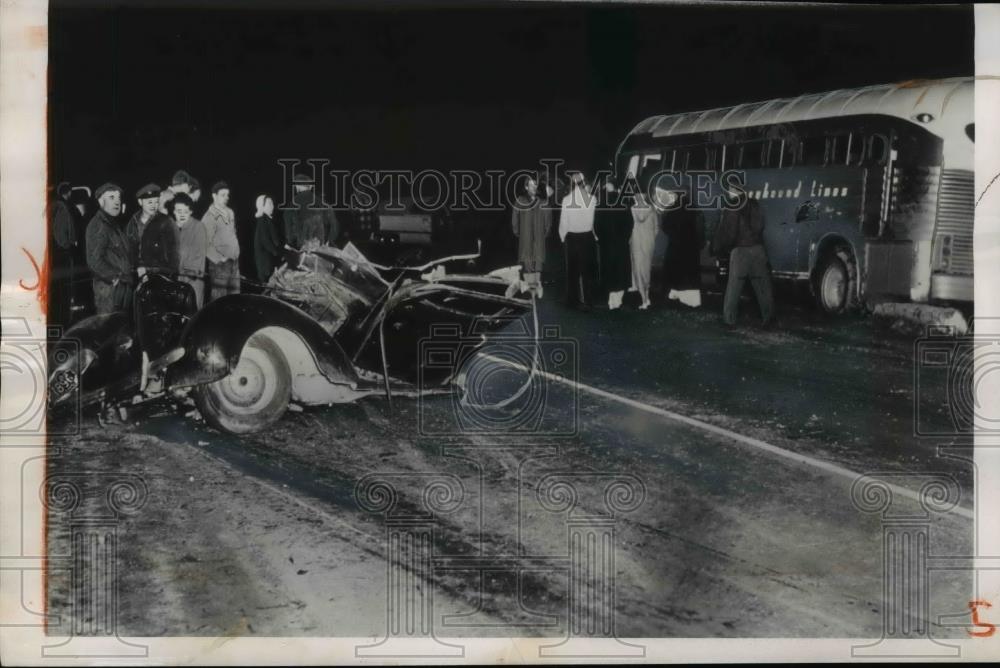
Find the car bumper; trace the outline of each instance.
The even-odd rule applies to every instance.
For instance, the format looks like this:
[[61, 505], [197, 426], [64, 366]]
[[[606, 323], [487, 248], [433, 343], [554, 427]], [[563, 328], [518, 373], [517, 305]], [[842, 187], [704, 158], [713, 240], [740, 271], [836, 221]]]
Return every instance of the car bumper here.
[[933, 300], [974, 302], [974, 280], [972, 276], [962, 276], [942, 274], [932, 274], [931, 279], [930, 298]]

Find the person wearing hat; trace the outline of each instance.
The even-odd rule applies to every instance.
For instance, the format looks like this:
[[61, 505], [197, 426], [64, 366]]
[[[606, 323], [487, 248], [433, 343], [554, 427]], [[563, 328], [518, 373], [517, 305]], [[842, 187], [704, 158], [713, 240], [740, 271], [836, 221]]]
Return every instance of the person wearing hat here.
[[138, 269], [146, 272], [175, 275], [179, 264], [178, 253], [178, 237], [176, 227], [172, 220], [158, 211], [159, 207], [161, 190], [158, 185], [151, 182], [137, 191], [136, 197], [140, 208], [129, 221], [126, 227], [126, 236], [129, 242], [134, 266]]
[[206, 296], [206, 303], [227, 294], [240, 292], [240, 277], [238, 261], [240, 253], [234, 212], [228, 205], [230, 190], [225, 181], [219, 181], [212, 186], [211, 190], [213, 202], [202, 218], [207, 237], [207, 270], [208, 288]]
[[114, 183], [105, 183], [94, 192], [99, 209], [87, 225], [85, 237], [87, 266], [93, 274], [93, 287], [95, 308], [98, 314], [108, 314], [116, 311], [127, 310], [131, 307], [134, 265], [125, 231], [117, 219], [122, 209], [122, 189]]
[[312, 177], [301, 171], [296, 171], [294, 184], [295, 193], [293, 197], [294, 207], [283, 210], [284, 239], [289, 246], [296, 249], [302, 248], [309, 242], [335, 244], [339, 236], [339, 223], [333, 208], [321, 200], [314, 190], [314, 184], [308, 180]]

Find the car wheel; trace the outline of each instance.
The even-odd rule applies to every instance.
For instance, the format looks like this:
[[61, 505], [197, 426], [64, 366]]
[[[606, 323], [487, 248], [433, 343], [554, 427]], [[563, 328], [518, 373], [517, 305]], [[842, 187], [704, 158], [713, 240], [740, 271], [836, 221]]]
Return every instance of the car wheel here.
[[816, 275], [815, 292], [816, 300], [821, 309], [829, 314], [839, 314], [844, 313], [852, 309], [855, 302], [856, 290], [856, 265], [850, 252], [843, 248], [837, 248], [826, 256]]
[[256, 334], [246, 342], [236, 366], [229, 375], [216, 381], [195, 388], [194, 395], [197, 407], [208, 424], [230, 434], [245, 434], [263, 430], [278, 420], [287, 411], [291, 394], [291, 375], [288, 363], [279, 346], [267, 336]]

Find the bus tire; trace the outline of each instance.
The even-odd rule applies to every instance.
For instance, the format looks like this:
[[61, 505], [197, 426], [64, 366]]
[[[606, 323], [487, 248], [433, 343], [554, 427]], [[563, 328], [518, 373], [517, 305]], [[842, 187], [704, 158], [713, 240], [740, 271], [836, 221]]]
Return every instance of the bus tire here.
[[200, 413], [208, 424], [222, 431], [232, 434], [246, 434], [266, 429], [282, 417], [290, 403], [292, 381], [290, 367], [280, 347], [269, 337], [255, 333], [246, 343], [235, 368], [224, 378], [196, 387], [193, 394]]
[[814, 294], [818, 305], [826, 314], [837, 315], [853, 311], [857, 303], [857, 264], [849, 248], [844, 246], [837, 246], [825, 254], [814, 275]]

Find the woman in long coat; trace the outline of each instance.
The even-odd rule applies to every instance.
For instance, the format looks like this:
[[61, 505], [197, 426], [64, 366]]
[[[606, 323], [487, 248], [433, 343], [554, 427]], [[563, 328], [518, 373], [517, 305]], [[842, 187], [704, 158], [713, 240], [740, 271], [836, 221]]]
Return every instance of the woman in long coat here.
[[633, 221], [633, 226], [630, 244], [632, 267], [632, 282], [631, 291], [638, 291], [641, 298], [640, 309], [644, 310], [648, 309], [650, 302], [649, 293], [652, 262], [657, 230], [657, 213], [644, 191], [636, 194], [631, 210]]
[[611, 178], [605, 181], [595, 214], [594, 229], [598, 241], [602, 285], [608, 292], [608, 305], [611, 310], [619, 308], [622, 303], [624, 292], [631, 285], [630, 240], [634, 223], [629, 207], [630, 203], [620, 192]]
[[512, 231], [518, 239], [518, 260], [522, 267], [525, 282], [533, 293], [540, 298], [543, 293], [541, 278], [546, 252], [546, 240], [550, 231], [553, 211], [547, 206], [543, 206], [543, 202], [538, 196], [538, 181], [530, 177], [525, 182], [523, 191], [514, 204], [512, 214]]
[[699, 213], [689, 205], [687, 194], [683, 192], [676, 192], [677, 200], [672, 208], [663, 215], [661, 227], [668, 240], [663, 267], [663, 292], [666, 299], [675, 299], [692, 306], [700, 305], [700, 268]]
[[280, 265], [283, 244], [277, 227], [273, 220], [274, 203], [272, 198], [266, 195], [259, 195], [256, 200], [256, 208], [254, 246], [254, 252], [255, 266], [259, 282], [263, 284], [268, 282], [275, 268]]

